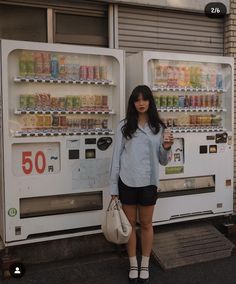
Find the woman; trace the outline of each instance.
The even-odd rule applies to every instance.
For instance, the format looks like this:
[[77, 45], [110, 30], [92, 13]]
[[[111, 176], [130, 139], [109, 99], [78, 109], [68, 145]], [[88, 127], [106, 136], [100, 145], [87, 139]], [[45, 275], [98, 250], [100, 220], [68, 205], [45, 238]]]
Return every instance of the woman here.
[[[173, 135], [168, 131], [164, 131], [165, 126], [158, 115], [152, 92], [148, 86], [140, 85], [133, 90], [129, 100], [126, 118], [118, 125], [111, 166], [111, 185], [110, 189], [112, 198], [120, 198], [123, 209], [132, 226], [132, 232], [127, 247], [130, 264], [129, 279], [130, 283], [137, 283], [139, 277], [140, 283], [149, 283], [149, 258], [151, 253], [153, 238], [152, 218], [157, 196], [157, 188], [159, 180], [159, 164], [167, 165], [171, 147], [173, 143]], [[139, 215], [141, 234], [142, 260], [139, 275], [136, 253], [136, 228], [137, 212]]]

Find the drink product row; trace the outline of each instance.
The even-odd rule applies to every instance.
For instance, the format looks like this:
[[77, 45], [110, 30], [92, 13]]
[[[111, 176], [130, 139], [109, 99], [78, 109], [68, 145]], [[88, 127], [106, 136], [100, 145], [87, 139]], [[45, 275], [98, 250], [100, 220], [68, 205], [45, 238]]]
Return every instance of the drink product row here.
[[200, 127], [203, 126], [220, 126], [222, 118], [218, 115], [180, 115], [177, 117], [168, 117], [162, 118], [163, 122], [169, 127], [183, 127], [187, 126], [191, 127], [196, 126]]
[[224, 85], [223, 79], [224, 81], [223, 75], [221, 70], [216, 70], [216, 68], [204, 66], [171, 65], [166, 65], [156, 64], [154, 68], [154, 78], [153, 83], [158, 86], [165, 87], [190, 87], [194, 88], [215, 89], [223, 89]]
[[22, 130], [39, 129], [41, 130], [46, 129], [68, 129], [73, 128], [86, 130], [91, 129], [108, 129], [108, 118], [103, 118], [99, 117], [93, 118], [89, 117], [82, 117], [78, 115], [65, 115], [35, 114], [33, 115], [31, 114], [21, 115], [20, 122], [21, 128]]
[[182, 94], [178, 95], [164, 94], [162, 95], [154, 94], [155, 103], [157, 107], [157, 108], [166, 107], [182, 108], [189, 107], [221, 107], [222, 103], [222, 94], [218, 93], [217, 94], [213, 93], [208, 93], [210, 94], [197, 94], [184, 95]]
[[56, 97], [52, 96], [48, 93], [37, 93], [35, 94], [21, 94], [19, 98], [19, 105], [21, 110], [70, 110], [77, 111], [108, 110], [108, 96], [102, 95], [77, 95], [71, 96], [73, 95], [62, 97]]
[[108, 67], [104, 65], [81, 65], [79, 61], [79, 57], [75, 55], [68, 55], [46, 52], [31, 52], [21, 51], [19, 58], [19, 75], [22, 77], [30, 77], [57, 78], [71, 80], [84, 80], [95, 81], [93, 80], [102, 81], [108, 81]]

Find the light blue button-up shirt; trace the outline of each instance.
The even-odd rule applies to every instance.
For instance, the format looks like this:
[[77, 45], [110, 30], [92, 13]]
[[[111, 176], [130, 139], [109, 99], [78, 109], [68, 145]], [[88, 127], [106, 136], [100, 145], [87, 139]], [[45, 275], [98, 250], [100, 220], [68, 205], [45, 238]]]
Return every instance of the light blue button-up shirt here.
[[144, 127], [139, 126], [131, 139], [126, 139], [123, 135], [121, 129], [125, 121], [121, 121], [117, 127], [110, 170], [110, 191], [111, 195], [118, 195], [118, 178], [120, 177], [124, 184], [131, 187], [139, 187], [151, 185], [156, 185], [158, 188], [159, 180], [159, 163], [164, 166], [167, 164], [171, 154], [171, 150], [165, 150], [162, 145], [163, 139], [163, 129], [162, 127], [158, 134], [153, 134], [147, 122]]

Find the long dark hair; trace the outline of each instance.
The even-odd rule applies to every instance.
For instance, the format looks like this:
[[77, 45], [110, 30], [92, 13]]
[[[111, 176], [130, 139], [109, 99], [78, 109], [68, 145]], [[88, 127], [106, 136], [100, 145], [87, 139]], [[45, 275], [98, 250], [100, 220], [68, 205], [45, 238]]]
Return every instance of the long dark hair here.
[[148, 100], [149, 102], [149, 107], [147, 112], [148, 116], [148, 123], [150, 128], [153, 133], [153, 134], [157, 134], [160, 130], [160, 127], [166, 128], [165, 124], [163, 123], [159, 117], [155, 103], [153, 95], [151, 90], [148, 86], [144, 85], [140, 85], [136, 87], [135, 87], [129, 99], [128, 103], [127, 114], [126, 113], [125, 123], [122, 128], [122, 132], [125, 138], [127, 139], [131, 139], [133, 134], [134, 134], [138, 127], [138, 113], [135, 107], [135, 103], [138, 99], [141, 94], [143, 98], [143, 100]]

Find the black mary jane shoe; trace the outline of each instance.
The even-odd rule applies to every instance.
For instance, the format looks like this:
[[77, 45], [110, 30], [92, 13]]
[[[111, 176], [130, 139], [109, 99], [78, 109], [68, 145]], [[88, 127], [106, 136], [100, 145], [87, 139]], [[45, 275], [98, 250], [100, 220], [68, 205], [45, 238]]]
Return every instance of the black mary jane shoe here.
[[138, 278], [129, 278], [129, 284], [137, 284], [138, 282]]
[[146, 278], [146, 279], [139, 278], [139, 279], [138, 283], [141, 284], [149, 284], [150, 282], [150, 278]]

